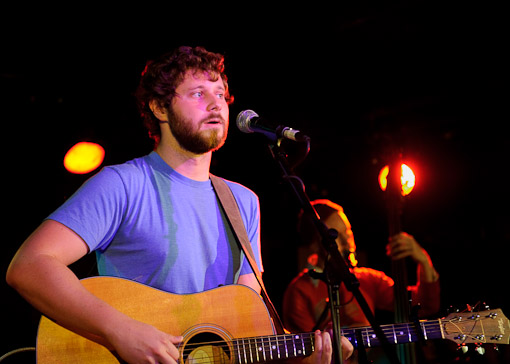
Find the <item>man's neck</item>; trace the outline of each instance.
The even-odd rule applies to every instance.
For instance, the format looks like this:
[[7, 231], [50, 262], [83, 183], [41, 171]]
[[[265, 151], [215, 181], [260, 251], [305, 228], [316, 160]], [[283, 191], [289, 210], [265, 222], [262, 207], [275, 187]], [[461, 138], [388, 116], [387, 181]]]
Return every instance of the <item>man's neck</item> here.
[[156, 151], [165, 162], [177, 172], [184, 176], [197, 181], [207, 181], [209, 178], [209, 171], [212, 152], [200, 155], [197, 155], [184, 150], [178, 145], [172, 145], [175, 143], [165, 143], [161, 142], [156, 148]]

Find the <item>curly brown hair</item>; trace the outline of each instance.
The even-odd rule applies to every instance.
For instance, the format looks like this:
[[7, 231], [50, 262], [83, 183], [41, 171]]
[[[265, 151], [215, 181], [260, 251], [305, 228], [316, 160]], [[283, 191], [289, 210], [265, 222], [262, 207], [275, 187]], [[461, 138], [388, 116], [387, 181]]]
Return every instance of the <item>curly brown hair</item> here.
[[157, 59], [147, 62], [137, 89], [135, 95], [139, 111], [150, 137], [158, 143], [160, 136], [160, 121], [155, 117], [150, 108], [149, 105], [152, 100], [156, 101], [161, 107], [168, 109], [175, 94], [175, 90], [183, 80], [186, 72], [190, 70], [197, 72], [207, 72], [212, 77], [221, 77], [226, 90], [225, 97], [229, 104], [233, 102], [233, 98], [229, 93], [228, 88], [227, 77], [224, 71], [224, 58], [221, 54], [210, 52], [201, 47], [192, 47], [182, 46], [172, 52], [163, 55]]

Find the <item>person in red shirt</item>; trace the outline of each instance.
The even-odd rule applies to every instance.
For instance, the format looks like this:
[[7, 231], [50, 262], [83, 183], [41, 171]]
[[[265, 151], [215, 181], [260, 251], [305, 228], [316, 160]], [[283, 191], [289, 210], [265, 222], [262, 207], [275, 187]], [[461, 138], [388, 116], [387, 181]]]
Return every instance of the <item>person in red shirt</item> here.
[[[293, 332], [309, 332], [315, 329], [324, 329], [330, 324], [331, 316], [327, 306], [328, 298], [328, 286], [323, 280], [312, 278], [308, 272], [312, 269], [319, 273], [323, 270], [326, 257], [320, 236], [311, 219], [304, 214], [299, 219], [298, 230], [305, 244], [298, 254], [301, 266], [307, 265], [290, 283], [286, 289], [283, 300], [282, 315], [285, 326]], [[394, 280], [381, 271], [364, 267], [357, 267], [355, 242], [350, 223], [341, 206], [325, 199], [312, 201], [312, 204], [324, 223], [338, 232], [337, 245], [341, 253], [352, 267], [351, 270], [359, 282], [359, 288], [373, 314], [377, 310], [393, 311], [394, 307]], [[387, 255], [392, 259], [412, 258], [417, 264], [417, 284], [408, 288], [412, 293], [412, 305], [420, 304], [419, 317], [425, 317], [438, 313], [440, 306], [440, 294], [439, 275], [433, 265], [429, 255], [410, 234], [402, 232], [390, 238], [387, 247]], [[340, 322], [343, 327], [369, 326], [369, 323], [353, 294], [342, 283], [340, 287]]]

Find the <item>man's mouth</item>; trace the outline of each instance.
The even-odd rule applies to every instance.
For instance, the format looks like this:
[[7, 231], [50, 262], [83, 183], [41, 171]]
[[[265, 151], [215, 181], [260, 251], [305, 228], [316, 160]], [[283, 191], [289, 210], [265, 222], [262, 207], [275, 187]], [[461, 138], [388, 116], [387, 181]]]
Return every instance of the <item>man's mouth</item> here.
[[208, 118], [202, 123], [209, 125], [220, 125], [224, 124], [224, 121], [222, 117], [220, 116], [212, 116]]

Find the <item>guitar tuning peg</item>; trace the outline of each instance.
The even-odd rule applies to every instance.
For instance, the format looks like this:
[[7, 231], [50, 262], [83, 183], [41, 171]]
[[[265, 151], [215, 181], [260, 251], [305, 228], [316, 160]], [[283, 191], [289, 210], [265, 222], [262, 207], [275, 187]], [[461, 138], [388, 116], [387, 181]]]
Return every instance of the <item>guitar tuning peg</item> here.
[[480, 316], [479, 314], [474, 314], [470, 316], [469, 319], [472, 320], [477, 320], [481, 317]]
[[485, 348], [483, 346], [479, 345], [477, 345], [475, 349], [476, 352], [480, 355], [484, 355], [485, 353]]
[[464, 344], [462, 344], [458, 346], [457, 350], [461, 351], [463, 353], [461, 354], [465, 354], [469, 351], [469, 347]]
[[491, 312], [485, 317], [490, 318], [494, 319], [497, 318], [498, 314], [497, 312]]

